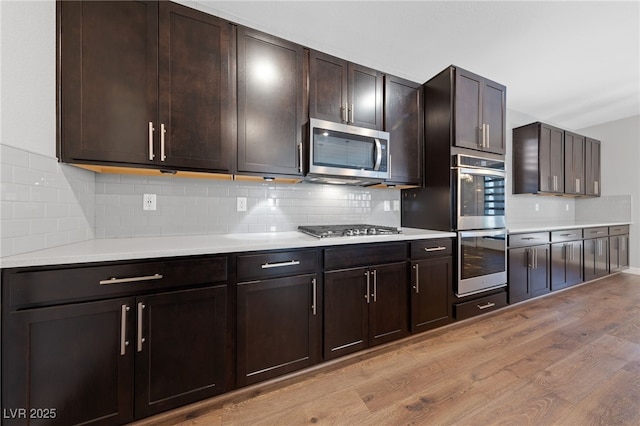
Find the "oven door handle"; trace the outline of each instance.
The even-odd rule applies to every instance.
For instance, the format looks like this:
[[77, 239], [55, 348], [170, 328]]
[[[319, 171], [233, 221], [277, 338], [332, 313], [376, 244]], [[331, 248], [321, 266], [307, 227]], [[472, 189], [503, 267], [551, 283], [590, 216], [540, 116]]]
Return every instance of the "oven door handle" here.
[[500, 177], [504, 178], [507, 174], [503, 171], [491, 169], [472, 168], [454, 167], [451, 169], [457, 170], [459, 174], [463, 174], [478, 175], [487, 176]]
[[477, 237], [493, 236], [497, 236], [504, 235], [506, 238], [507, 230], [505, 229], [500, 229], [496, 230], [495, 229], [491, 230], [485, 230], [463, 231], [458, 232], [460, 238]]

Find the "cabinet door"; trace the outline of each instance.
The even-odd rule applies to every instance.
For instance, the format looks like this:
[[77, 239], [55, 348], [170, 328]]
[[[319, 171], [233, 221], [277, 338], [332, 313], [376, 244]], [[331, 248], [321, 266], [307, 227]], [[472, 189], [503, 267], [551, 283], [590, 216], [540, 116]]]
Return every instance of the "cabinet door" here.
[[237, 384], [243, 386], [274, 377], [309, 366], [318, 361], [321, 335], [319, 323], [320, 313], [319, 307], [314, 305], [320, 290], [317, 286], [317, 279], [315, 275], [304, 275], [291, 277], [241, 283], [237, 287], [238, 318], [237, 325]]
[[432, 329], [450, 322], [452, 315], [452, 305], [450, 299], [452, 288], [452, 257], [442, 257], [433, 259], [412, 262], [411, 269], [412, 273], [411, 304], [411, 331], [414, 333]]
[[608, 237], [602, 238], [590, 239], [584, 240], [584, 279], [587, 281], [606, 275], [609, 271], [608, 258]]
[[383, 78], [381, 73], [375, 70], [355, 64], [351, 63], [348, 66], [348, 96], [349, 114], [348, 123], [356, 126], [374, 129], [383, 129], [382, 117]]
[[304, 78], [306, 66], [304, 50], [301, 46], [243, 27], [238, 27], [238, 171], [271, 174], [301, 175], [301, 149], [303, 125], [306, 120], [306, 112], [303, 107], [306, 102], [306, 82]]
[[348, 101], [347, 89], [348, 73], [348, 62], [341, 59], [337, 58], [312, 50], [309, 57], [309, 117], [316, 118], [336, 122], [347, 122], [348, 118], [348, 109], [347, 105]]
[[390, 133], [390, 138], [392, 142], [390, 146], [390, 177], [389, 181], [398, 184], [405, 184], [420, 185], [422, 178], [422, 151], [423, 137], [422, 102], [421, 98], [422, 92], [421, 85], [404, 80], [397, 77], [386, 75], [385, 80], [384, 130]]
[[406, 262], [370, 267], [369, 271], [370, 283], [369, 312], [369, 345], [375, 345], [384, 343], [404, 337], [408, 334], [407, 266]]
[[556, 192], [560, 193], [564, 192], [564, 130], [543, 124], [541, 124], [539, 138], [539, 184], [541, 192]]
[[551, 289], [549, 272], [550, 260], [550, 249], [548, 245], [543, 246], [537, 246], [530, 248], [530, 252], [532, 255], [532, 260], [533, 262], [529, 269], [529, 278], [530, 296], [535, 297], [544, 294], [549, 293]]
[[235, 134], [235, 82], [231, 64], [236, 52], [232, 52], [230, 36], [232, 25], [220, 19], [184, 6], [169, 2], [160, 2], [159, 75], [160, 99], [160, 123], [155, 123], [156, 133], [161, 142], [160, 151], [156, 153], [159, 164], [182, 169], [200, 169], [227, 172], [231, 170], [231, 149]]
[[585, 191], [586, 195], [599, 196], [601, 195], [601, 142], [590, 138], [586, 138], [585, 143]]
[[[3, 317], [3, 349], [2, 367], [3, 383], [2, 406], [9, 408], [24, 408], [28, 414], [33, 409], [54, 410], [55, 416], [28, 424], [67, 425], [95, 422], [103, 424], [122, 424], [133, 420], [134, 322], [134, 300], [129, 298], [97, 302], [66, 305], [7, 313]], [[3, 424], [25, 424], [25, 419], [12, 421], [5, 418]]]
[[485, 127], [485, 144], [482, 150], [499, 154], [505, 154], [506, 138], [505, 134], [506, 124], [506, 88], [502, 85], [485, 79], [482, 88], [482, 123]]
[[530, 248], [524, 247], [523, 248], [511, 249], [508, 250], [508, 281], [509, 303], [511, 304], [519, 302], [530, 298], [529, 273], [529, 267], [531, 264], [530, 255]]
[[554, 291], [574, 285], [583, 281], [582, 241], [575, 241], [571, 242], [551, 244], [551, 289]]
[[59, 47], [60, 51], [58, 76], [60, 89], [58, 101], [58, 154], [62, 161], [143, 164], [152, 164], [156, 161], [150, 157], [150, 148], [157, 149], [149, 132], [149, 122], [157, 127], [158, 106], [158, 2], [132, 2], [90, 1], [86, 2], [58, 2]]
[[610, 272], [619, 271], [623, 270], [629, 266], [628, 241], [628, 235], [620, 235], [615, 237], [611, 237], [610, 242]]
[[481, 110], [482, 108], [481, 99], [481, 95], [483, 83], [483, 79], [475, 74], [457, 68], [455, 80], [455, 136], [454, 140], [455, 146], [469, 148], [478, 150], [481, 146], [482, 126]]
[[136, 418], [148, 416], [221, 393], [225, 390], [226, 305], [226, 285], [215, 287], [166, 293], [141, 297], [137, 298], [135, 307], [137, 336], [131, 349], [136, 351], [136, 391], [135, 408]]
[[368, 299], [366, 273], [368, 272], [366, 267], [346, 270], [333, 271], [324, 273], [324, 359], [328, 360], [364, 349], [368, 346], [367, 340], [368, 336]]
[[584, 168], [585, 158], [584, 153], [585, 141], [585, 137], [569, 132], [565, 132], [564, 150], [565, 156], [565, 193], [570, 194], [584, 194], [585, 190], [584, 186], [585, 178]]

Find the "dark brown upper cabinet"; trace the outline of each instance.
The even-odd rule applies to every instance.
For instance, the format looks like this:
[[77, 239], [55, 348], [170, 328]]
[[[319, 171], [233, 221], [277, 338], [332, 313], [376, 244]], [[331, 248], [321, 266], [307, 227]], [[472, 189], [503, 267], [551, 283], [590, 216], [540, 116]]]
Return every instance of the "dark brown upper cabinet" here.
[[564, 137], [565, 161], [565, 193], [575, 195], [580, 195], [585, 194], [585, 157], [584, 153], [585, 145], [585, 137], [571, 132], [565, 131]]
[[183, 170], [230, 172], [233, 164], [231, 157], [235, 134], [235, 72], [231, 72], [233, 55], [232, 25], [218, 18], [171, 2], [58, 2], [58, 88], [58, 157], [63, 162]]
[[600, 141], [590, 138], [585, 138], [585, 194], [592, 196], [601, 196], [601, 145]]
[[513, 194], [530, 193], [564, 193], [564, 130], [538, 122], [513, 129]]
[[316, 51], [311, 50], [310, 55], [310, 62], [309, 113], [310, 117], [336, 122], [351, 124], [362, 127], [382, 130], [383, 126], [382, 120], [383, 96], [383, 77], [381, 72]]
[[307, 115], [307, 81], [306, 76], [308, 65], [304, 48], [298, 45], [239, 25], [237, 34], [238, 76], [238, 171], [266, 175], [302, 175], [301, 167], [303, 128]]
[[460, 68], [455, 68], [455, 130], [454, 145], [460, 147], [500, 154], [504, 154], [506, 143], [505, 134], [506, 118], [506, 87], [500, 84]]
[[390, 133], [390, 177], [386, 184], [407, 185], [420, 185], [422, 181], [423, 124], [422, 115], [422, 93], [421, 84], [415, 83], [390, 75], [386, 75], [384, 81], [384, 130]]

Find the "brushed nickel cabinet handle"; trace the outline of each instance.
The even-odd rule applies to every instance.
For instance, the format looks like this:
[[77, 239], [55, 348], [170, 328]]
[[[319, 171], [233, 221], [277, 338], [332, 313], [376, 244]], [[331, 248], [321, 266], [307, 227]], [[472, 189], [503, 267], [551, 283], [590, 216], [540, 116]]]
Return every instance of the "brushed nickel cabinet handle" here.
[[142, 335], [143, 321], [143, 311], [146, 306], [140, 301], [137, 305], [137, 351], [140, 352], [143, 350], [143, 344], [146, 340]]
[[154, 280], [158, 280], [163, 278], [163, 274], [154, 274], [154, 275], [134, 277], [121, 278], [117, 278], [113, 277], [108, 279], [99, 281], [100, 286], [101, 285], [118, 284], [123, 283], [136, 282]]
[[580, 193], [580, 179], [578, 178], [576, 178], [576, 192]]
[[560, 236], [565, 237], [574, 237], [578, 235], [576, 234], [560, 234]]
[[292, 260], [290, 261], [275, 263], [268, 263], [268, 262], [261, 265], [262, 270], [263, 269], [268, 269], [272, 268], [285, 267], [299, 265], [300, 261], [296, 260]]
[[372, 273], [373, 275], [373, 295], [372, 293], [374, 303], [377, 302], [377, 270], [374, 269]]
[[130, 344], [126, 338], [126, 334], [127, 312], [131, 309], [126, 305], [121, 305], [121, 328], [120, 355], [126, 355], [126, 347]]
[[594, 194], [599, 194], [599, 183], [598, 181], [594, 181]]
[[165, 150], [165, 137], [166, 131], [165, 126], [162, 122], [161, 127], [160, 135], [161, 139], [161, 157], [160, 159], [163, 163], [166, 159]]
[[312, 278], [312, 312], [315, 317], [317, 313], [317, 282], [316, 278]]
[[343, 111], [343, 121], [346, 123], [348, 123], [348, 103], [345, 103], [345, 105]]
[[370, 275], [369, 271], [367, 271], [365, 272], [366, 280], [366, 291], [365, 298], [368, 304], [370, 303]]
[[490, 145], [490, 125], [488, 124], [486, 124], [486, 137], [485, 148], [488, 148]]
[[351, 104], [351, 109], [349, 111], [350, 116], [350, 120], [349, 123], [353, 124], [354, 122], [354, 104]]
[[416, 272], [416, 277], [415, 275], [416, 283], [414, 287], [412, 287], [416, 290], [416, 294], [419, 294], [419, 265], [417, 264], [413, 266], [413, 268]]
[[491, 302], [488, 302], [484, 305], [476, 305], [478, 309], [483, 310], [495, 306], [495, 303]]
[[447, 249], [447, 247], [439, 246], [438, 247], [434, 247], [424, 248], [425, 251], [428, 252], [442, 251]]
[[149, 160], [153, 161], [155, 157], [153, 143], [153, 133], [154, 131], [153, 122], [149, 122], [148, 125], [148, 135], [149, 155]]
[[303, 171], [303, 150], [302, 143], [298, 143], [298, 156], [299, 162], [298, 169], [299, 173], [302, 173]]

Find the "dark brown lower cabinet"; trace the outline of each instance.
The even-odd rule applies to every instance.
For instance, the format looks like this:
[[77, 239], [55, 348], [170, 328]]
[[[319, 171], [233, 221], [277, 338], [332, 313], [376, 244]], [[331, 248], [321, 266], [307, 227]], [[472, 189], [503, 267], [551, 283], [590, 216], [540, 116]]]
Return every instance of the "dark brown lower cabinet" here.
[[129, 345], [132, 352], [135, 348], [135, 417], [139, 418], [148, 416], [225, 392], [226, 306], [226, 285], [216, 287], [172, 292], [139, 297], [135, 300], [136, 322], [136, 341]]
[[453, 261], [451, 256], [415, 261], [411, 262], [412, 278], [411, 307], [411, 331], [415, 333], [435, 328], [448, 323], [452, 320], [452, 305], [450, 299], [452, 284], [452, 267]]
[[321, 316], [319, 295], [322, 290], [315, 274], [305, 275], [239, 283], [237, 289], [238, 318], [237, 329], [237, 385], [244, 386], [285, 374], [317, 363], [320, 359], [321, 325]]
[[[14, 312], [5, 316], [3, 331], [3, 409], [8, 410], [26, 409], [26, 416], [3, 416], [3, 425], [40, 424], [44, 425], [109, 424], [121, 424], [133, 420], [134, 365], [135, 355], [134, 345], [135, 333], [132, 308], [135, 304], [135, 298], [125, 298], [105, 301], [73, 304]], [[50, 418], [29, 419], [30, 410], [49, 410]]]
[[551, 290], [549, 274], [550, 256], [549, 244], [529, 247], [513, 248], [508, 250], [508, 272], [509, 304], [515, 303], [550, 292]]
[[584, 239], [584, 279], [587, 281], [607, 275], [609, 272], [609, 237], [600, 237], [602, 238]]
[[23, 424], [28, 419], [30, 424], [63, 425], [89, 424], [121, 424], [224, 392], [226, 333], [226, 284], [218, 287], [179, 291], [147, 296], [39, 308], [13, 312], [5, 317], [4, 342], [12, 343], [3, 347], [3, 408], [26, 408], [28, 413], [51, 413], [53, 417], [37, 419], [4, 418], [4, 424]]
[[617, 272], [629, 267], [629, 254], [628, 250], [629, 246], [629, 235], [617, 235], [615, 236], [610, 236], [610, 272]]
[[568, 242], [551, 244], [551, 290], [553, 291], [561, 289], [583, 282], [583, 243], [581, 240]]
[[375, 345], [385, 343], [408, 335], [407, 278], [406, 262], [388, 264], [325, 272], [324, 277], [325, 294], [324, 292], [324, 359], [331, 359]]

